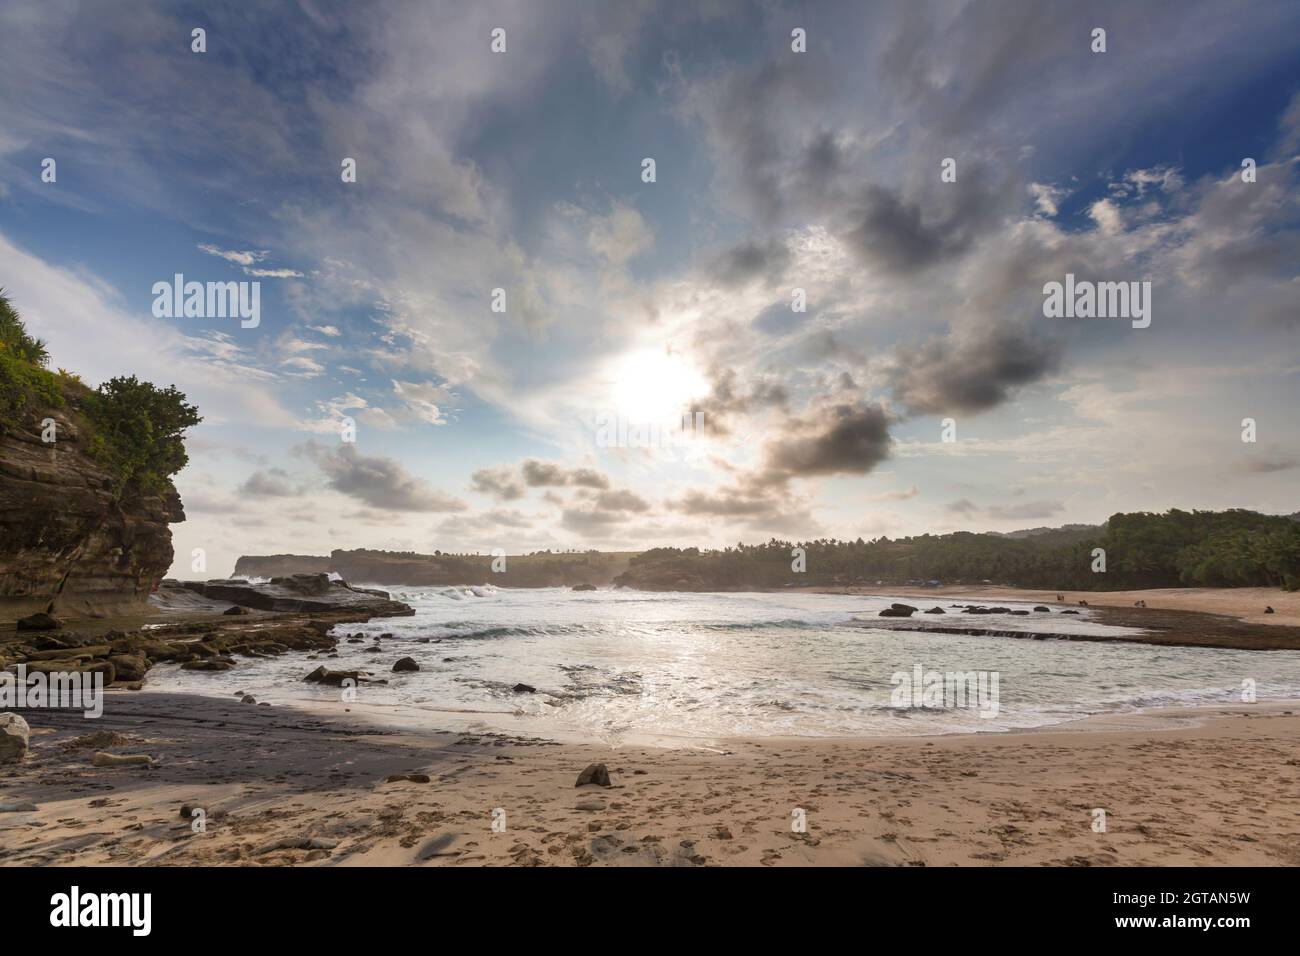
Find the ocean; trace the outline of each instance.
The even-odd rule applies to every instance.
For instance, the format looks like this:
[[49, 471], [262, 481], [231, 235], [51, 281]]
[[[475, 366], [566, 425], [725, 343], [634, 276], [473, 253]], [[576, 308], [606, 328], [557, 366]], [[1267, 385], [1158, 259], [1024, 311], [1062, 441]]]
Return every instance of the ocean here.
[[[340, 643], [337, 657], [313, 661], [296, 652], [268, 659], [245, 659], [229, 673], [191, 672], [166, 663], [151, 670], [146, 689], [233, 697], [239, 691], [274, 704], [338, 709], [403, 728], [506, 733], [570, 742], [700, 745], [730, 737], [890, 736], [1002, 731], [1051, 725], [1093, 714], [1132, 712], [1162, 706], [1243, 703], [1243, 686], [1252, 686], [1258, 701], [1300, 698], [1300, 651], [1249, 651], [1064, 640], [1030, 640], [892, 631], [877, 626], [877, 613], [895, 598], [811, 593], [666, 593], [623, 590], [507, 589], [487, 587], [385, 588], [416, 609], [415, 617], [382, 619], [335, 628], [338, 635], [364, 634], [366, 641]], [[1026, 617], [914, 617], [914, 621], [1071, 633], [1128, 633], [1090, 621], [1085, 608], [1079, 617], [1039, 613]], [[339, 688], [304, 683], [301, 678], [321, 663], [333, 670], [365, 669], [388, 684], [363, 684], [345, 701]], [[996, 700], [980, 705], [941, 693], [944, 674], [992, 674]], [[940, 676], [939, 706], [907, 706], [898, 694], [934, 673]], [[408, 655], [420, 664], [419, 672], [391, 674], [393, 662]], [[921, 609], [961, 599], [898, 598]], [[520, 683], [537, 688], [533, 694], [513, 690]], [[381, 652], [368, 651], [382, 633]], [[1033, 604], [998, 603], [1028, 610]]]

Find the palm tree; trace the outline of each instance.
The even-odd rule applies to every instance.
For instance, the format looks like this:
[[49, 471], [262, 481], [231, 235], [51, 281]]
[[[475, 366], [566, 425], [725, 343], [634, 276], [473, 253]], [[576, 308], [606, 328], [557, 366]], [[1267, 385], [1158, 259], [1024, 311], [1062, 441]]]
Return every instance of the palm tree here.
[[0, 349], [32, 364], [43, 367], [49, 362], [49, 354], [45, 342], [28, 334], [22, 321], [2, 288], [0, 288]]

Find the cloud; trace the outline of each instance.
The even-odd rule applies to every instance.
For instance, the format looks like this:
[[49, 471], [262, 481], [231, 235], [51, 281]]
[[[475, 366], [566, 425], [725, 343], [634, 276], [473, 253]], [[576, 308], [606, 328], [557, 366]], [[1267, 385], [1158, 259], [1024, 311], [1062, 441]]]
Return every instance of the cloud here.
[[791, 260], [791, 254], [785, 243], [778, 240], [759, 241], [751, 240], [732, 247], [718, 256], [710, 263], [708, 270], [715, 280], [726, 286], [738, 286], [760, 278], [770, 285], [780, 281]]
[[270, 253], [266, 250], [256, 251], [223, 250], [214, 245], [205, 243], [197, 246], [199, 250], [208, 254], [245, 267], [250, 267], [262, 260]]
[[1065, 511], [1065, 505], [1058, 501], [1030, 501], [1007, 506], [992, 505], [987, 509], [987, 513], [990, 518], [997, 520], [1019, 520], [1044, 519]]
[[594, 470], [587, 468], [567, 469], [560, 465], [552, 462], [545, 462], [534, 459], [528, 459], [522, 463], [521, 472], [524, 482], [531, 487], [555, 487], [569, 485], [597, 489], [609, 488], [609, 481], [607, 477]]
[[460, 500], [434, 489], [421, 479], [410, 475], [400, 463], [388, 457], [360, 455], [352, 444], [344, 444], [332, 449], [311, 441], [301, 447], [304, 453], [319, 466], [326, 478], [328, 487], [338, 492], [355, 498], [372, 507], [389, 511], [418, 512], [452, 512], [464, 510], [466, 506]]
[[889, 381], [897, 399], [914, 413], [972, 413], [990, 409], [1006, 400], [1014, 388], [1035, 382], [1058, 368], [1061, 352], [1059, 342], [1034, 336], [1018, 327], [1005, 326], [986, 330], [961, 331], [930, 339], [917, 348], [900, 347], [895, 353]]
[[239, 493], [256, 497], [291, 497], [301, 495], [302, 489], [295, 485], [290, 474], [282, 468], [269, 468], [253, 472], [239, 488]]
[[515, 475], [513, 470], [507, 467], [483, 468], [473, 473], [471, 480], [473, 489], [481, 493], [488, 494], [503, 500], [514, 500], [524, 496], [524, 488]]
[[867, 403], [830, 405], [816, 410], [813, 415], [786, 423], [784, 435], [767, 446], [765, 466], [769, 473], [782, 478], [840, 474], [862, 474], [871, 471], [875, 466], [889, 457], [892, 441], [889, 431], [891, 418], [881, 406]]

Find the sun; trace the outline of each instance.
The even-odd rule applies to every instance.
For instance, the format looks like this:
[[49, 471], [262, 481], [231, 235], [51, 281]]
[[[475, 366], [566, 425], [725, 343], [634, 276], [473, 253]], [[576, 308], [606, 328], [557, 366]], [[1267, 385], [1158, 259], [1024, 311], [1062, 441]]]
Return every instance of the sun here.
[[709, 385], [705, 377], [679, 353], [668, 350], [645, 349], [630, 353], [620, 360], [614, 370], [613, 399], [618, 415], [634, 424], [666, 424], [679, 422], [694, 400], [704, 397], [708, 393]]

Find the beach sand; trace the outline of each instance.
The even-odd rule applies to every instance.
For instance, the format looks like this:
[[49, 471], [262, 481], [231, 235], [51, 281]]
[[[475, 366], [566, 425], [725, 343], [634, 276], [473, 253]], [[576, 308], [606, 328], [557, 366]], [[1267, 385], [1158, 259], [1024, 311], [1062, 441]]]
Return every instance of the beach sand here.
[[[1298, 865], [1300, 857], [1300, 705], [1275, 704], [1104, 717], [1031, 732], [899, 739], [788, 739], [712, 741], [707, 749], [576, 746], [487, 735], [393, 732], [344, 712], [335, 717], [187, 695], [111, 692], [103, 718], [92, 722], [65, 712], [31, 712], [32, 753], [0, 776], [0, 803], [32, 801], [36, 811], [0, 813], [0, 865], [947, 865]], [[96, 750], [156, 756], [156, 768], [91, 766]], [[579, 772], [592, 761], [608, 765], [613, 787], [573, 787]], [[179, 812], [184, 803], [205, 808], [208, 832], [197, 835]], [[428, 774], [430, 782], [384, 782], [396, 773]], [[1093, 832], [1094, 807], [1106, 810], [1106, 832]], [[804, 810], [806, 833], [791, 831], [795, 808]], [[505, 831], [491, 831], [495, 808], [504, 811]], [[74, 742], [92, 732], [100, 742]]]

